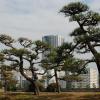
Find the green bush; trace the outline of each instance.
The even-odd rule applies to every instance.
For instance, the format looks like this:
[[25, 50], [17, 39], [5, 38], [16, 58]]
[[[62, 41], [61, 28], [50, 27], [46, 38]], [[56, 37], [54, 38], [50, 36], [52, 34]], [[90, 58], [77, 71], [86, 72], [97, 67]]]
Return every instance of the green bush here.
[[[39, 89], [41, 92], [44, 91], [45, 91], [45, 89], [43, 85], [40, 81], [37, 81], [37, 85]], [[28, 89], [27, 91], [32, 92], [34, 92], [34, 86], [31, 84], [29, 84]]]
[[57, 84], [56, 83], [52, 83], [50, 84], [49, 84], [47, 88], [47, 92], [57, 92]]
[[7, 91], [16, 91], [17, 87], [16, 89], [16, 85], [12, 84], [9, 84], [7, 87]]

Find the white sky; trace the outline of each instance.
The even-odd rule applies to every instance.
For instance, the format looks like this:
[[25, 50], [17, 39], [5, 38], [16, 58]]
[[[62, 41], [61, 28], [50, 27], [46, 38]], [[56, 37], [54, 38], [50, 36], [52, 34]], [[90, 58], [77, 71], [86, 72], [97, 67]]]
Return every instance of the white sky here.
[[43, 35], [54, 34], [59, 34], [65, 37], [66, 40], [69, 41], [72, 39], [67, 35], [78, 25], [75, 23], [69, 23], [68, 18], [66, 18], [60, 13], [58, 13], [59, 11], [64, 5], [69, 3], [70, 2], [77, 1], [81, 1], [86, 3], [91, 6], [92, 9], [98, 11], [100, 10], [100, 5], [99, 5], [100, 0], [0, 0], [0, 34], [7, 34], [11, 35], [15, 38], [21, 37], [25, 37], [30, 38], [34, 40], [41, 39]]

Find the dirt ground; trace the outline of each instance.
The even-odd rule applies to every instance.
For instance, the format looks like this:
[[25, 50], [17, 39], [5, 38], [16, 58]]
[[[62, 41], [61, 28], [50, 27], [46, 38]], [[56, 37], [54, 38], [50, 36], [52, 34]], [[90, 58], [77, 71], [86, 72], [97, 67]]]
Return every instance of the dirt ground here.
[[19, 93], [11, 93], [13, 92], [6, 94], [6, 97], [4, 94], [0, 94], [0, 100], [100, 100], [100, 92], [68, 92], [58, 93], [60, 94], [56, 93], [46, 93], [48, 92], [44, 93], [40, 93], [40, 95], [38, 96], [33, 95], [33, 93], [21, 93], [23, 92]]

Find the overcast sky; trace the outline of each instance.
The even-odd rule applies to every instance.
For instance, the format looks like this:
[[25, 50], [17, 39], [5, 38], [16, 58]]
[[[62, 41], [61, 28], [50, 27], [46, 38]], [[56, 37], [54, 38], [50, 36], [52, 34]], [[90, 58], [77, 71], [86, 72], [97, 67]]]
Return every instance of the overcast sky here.
[[81, 1], [88, 4], [91, 8], [92, 9], [98, 11], [100, 10], [100, 0], [0, 0], [0, 34], [2, 34], [2, 33], [11, 35], [15, 38], [22, 37], [26, 37], [30, 38], [34, 40], [41, 39], [42, 37], [42, 36], [50, 34], [59, 34], [65, 37], [66, 40], [70, 41], [70, 39], [68, 36], [68, 34], [78, 25], [75, 23], [69, 23], [68, 18], [66, 18], [60, 13], [58, 13], [59, 11], [64, 5], [69, 3], [70, 2], [77, 1]]

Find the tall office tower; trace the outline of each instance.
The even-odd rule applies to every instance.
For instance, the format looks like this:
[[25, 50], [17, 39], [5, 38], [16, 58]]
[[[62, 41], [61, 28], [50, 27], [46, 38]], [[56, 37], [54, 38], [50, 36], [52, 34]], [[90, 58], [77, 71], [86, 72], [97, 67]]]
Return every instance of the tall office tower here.
[[64, 38], [62, 36], [58, 35], [46, 35], [48, 36], [43, 36], [42, 39], [42, 41], [47, 43], [53, 47], [55, 48], [62, 45], [64, 42]]
[[[48, 36], [43, 36], [42, 39], [42, 41], [50, 45], [51, 47], [55, 48], [62, 45], [64, 42], [64, 38], [60, 35], [46, 35]], [[48, 51], [44, 53], [44, 55], [42, 55], [42, 59], [44, 59], [45, 58], [45, 54], [47, 54], [51, 52], [49, 51]], [[51, 83], [48, 78], [47, 80], [46, 84], [47, 82], [46, 86], [46, 88], [48, 84]], [[53, 71], [47, 71], [49, 72], [46, 74], [50, 75], [48, 74], [53, 73]], [[51, 80], [52, 81], [55, 79]]]
[[[60, 35], [46, 35], [48, 36], [43, 36], [42, 39], [42, 41], [48, 44], [52, 47], [55, 48], [62, 45], [64, 42], [64, 38]], [[46, 54], [50, 53], [49, 49], [48, 51], [47, 51], [42, 55], [42, 59], [44, 59]]]

